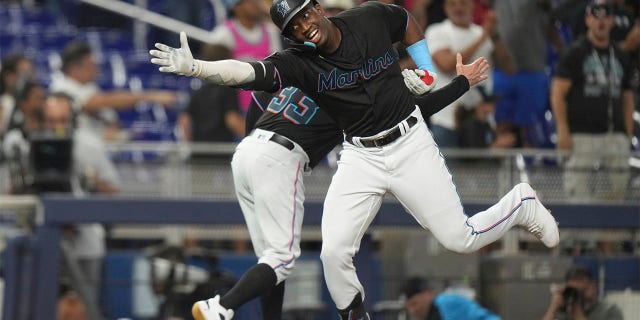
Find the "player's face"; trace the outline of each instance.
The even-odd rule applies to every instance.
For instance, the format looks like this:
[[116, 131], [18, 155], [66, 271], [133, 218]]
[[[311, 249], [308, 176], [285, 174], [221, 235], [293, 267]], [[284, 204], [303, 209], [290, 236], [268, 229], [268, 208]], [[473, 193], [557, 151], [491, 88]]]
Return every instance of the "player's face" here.
[[288, 33], [296, 40], [300, 42], [309, 42], [314, 43], [318, 48], [322, 47], [329, 41], [330, 31], [330, 21], [323, 16], [324, 12], [321, 6], [318, 5], [314, 6], [308, 6], [297, 14], [290, 22], [288, 26]]

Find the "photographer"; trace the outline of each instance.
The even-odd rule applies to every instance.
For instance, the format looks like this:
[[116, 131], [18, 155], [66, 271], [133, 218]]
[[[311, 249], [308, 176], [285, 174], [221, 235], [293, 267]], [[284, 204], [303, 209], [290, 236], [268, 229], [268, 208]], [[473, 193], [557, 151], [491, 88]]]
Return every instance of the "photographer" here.
[[623, 319], [622, 312], [617, 306], [598, 299], [598, 290], [596, 280], [591, 272], [587, 268], [579, 266], [574, 266], [568, 270], [565, 276], [566, 285], [558, 287], [553, 293], [549, 307], [542, 320], [562, 320], [566, 319], [577, 320], [619, 320]]

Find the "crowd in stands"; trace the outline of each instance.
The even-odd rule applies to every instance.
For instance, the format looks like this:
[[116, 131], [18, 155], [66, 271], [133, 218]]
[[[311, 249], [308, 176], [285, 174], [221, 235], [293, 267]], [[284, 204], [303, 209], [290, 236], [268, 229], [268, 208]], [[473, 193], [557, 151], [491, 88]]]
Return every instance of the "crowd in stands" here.
[[[586, 184], [584, 171], [594, 166], [611, 166], [612, 193], [622, 197], [629, 178], [627, 160], [631, 146], [640, 150], [633, 117], [637, 117], [640, 56], [640, 23], [638, 2], [629, 0], [396, 0], [411, 12], [423, 26], [441, 88], [455, 75], [455, 53], [461, 52], [465, 64], [481, 56], [488, 58], [492, 67], [487, 80], [429, 119], [435, 141], [443, 148], [555, 148], [596, 154], [570, 158], [567, 188], [573, 196], [594, 196], [578, 189]], [[16, 150], [28, 151], [24, 142], [32, 133], [43, 129], [42, 108], [47, 97], [64, 94], [71, 98], [73, 109], [73, 126], [101, 144], [112, 141], [151, 140], [207, 142], [238, 142], [244, 135], [244, 114], [251, 98], [249, 92], [207, 84], [200, 80], [158, 72], [148, 60], [148, 49], [165, 38], [178, 39], [150, 27], [142, 45], [136, 41], [131, 22], [122, 26], [119, 15], [80, 2], [48, 1], [0, 1], [0, 16], [3, 26], [0, 32], [0, 135], [3, 141], [3, 157], [15, 157]], [[247, 61], [263, 58], [287, 46], [267, 15], [268, 0], [181, 1], [153, 0], [148, 3], [149, 9], [211, 31], [208, 42], [193, 41], [196, 57], [208, 60], [232, 58]], [[329, 14], [358, 5], [353, 0], [320, 0]], [[616, 134], [616, 139], [603, 143], [610, 149], [584, 146], [601, 144], [599, 140], [590, 140], [593, 134], [606, 136]], [[605, 46], [591, 51], [593, 34], [607, 35]], [[402, 68], [415, 68], [402, 47], [398, 47]], [[82, 15], [94, 15], [94, 25]]]

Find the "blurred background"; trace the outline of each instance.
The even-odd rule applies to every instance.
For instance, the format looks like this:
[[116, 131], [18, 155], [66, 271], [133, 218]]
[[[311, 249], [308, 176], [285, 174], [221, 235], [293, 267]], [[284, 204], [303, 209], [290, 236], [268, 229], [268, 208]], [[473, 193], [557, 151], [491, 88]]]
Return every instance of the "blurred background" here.
[[[229, 159], [243, 135], [248, 93], [207, 84], [198, 79], [161, 73], [149, 61], [149, 51], [157, 41], [178, 47], [178, 31], [187, 31], [194, 57], [207, 60], [227, 59], [258, 60], [286, 46], [267, 15], [270, 0], [55, 0], [0, 1], [0, 133], [2, 145], [0, 159], [0, 313], [3, 320], [50, 319], [190, 319], [191, 303], [227, 290], [256, 260], [234, 191]], [[561, 245], [549, 251], [526, 231], [513, 230], [502, 240], [467, 256], [448, 252], [428, 232], [419, 227], [392, 195], [388, 195], [356, 258], [356, 267], [367, 292], [366, 303], [372, 319], [413, 319], [406, 309], [410, 296], [405, 287], [419, 276], [419, 289], [465, 297], [504, 319], [542, 319], [549, 308], [553, 289], [565, 285], [565, 272], [572, 266], [585, 266], [594, 276], [598, 301], [615, 304], [626, 319], [636, 319], [640, 311], [640, 122], [638, 95], [640, 32], [639, 1], [523, 0], [401, 0], [394, 2], [412, 13], [424, 29], [441, 81], [451, 69], [446, 64], [446, 54], [466, 51], [465, 62], [477, 55], [492, 56], [492, 78], [430, 120], [430, 128], [443, 151], [468, 215], [486, 208], [520, 181], [530, 182], [560, 223]], [[630, 94], [633, 111], [612, 117], [626, 124], [621, 145], [606, 140], [616, 129], [597, 131], [600, 107], [583, 100], [584, 110], [568, 107], [569, 128], [576, 117], [597, 134], [587, 151], [580, 149], [574, 135], [573, 149], [565, 146], [567, 122], [559, 122], [553, 97], [558, 79], [574, 79], [564, 54], [594, 29], [605, 30], [612, 44], [619, 47], [624, 75], [611, 71], [602, 84], [608, 89], [613, 82]], [[306, 212], [302, 242], [303, 253], [285, 289], [285, 319], [326, 319], [338, 317], [322, 278], [320, 221], [324, 196], [335, 169], [338, 147], [306, 179]], [[349, 0], [319, 0], [330, 15], [360, 4]], [[236, 319], [261, 319], [259, 303], [253, 302], [236, 311]], [[401, 47], [397, 48], [403, 67], [412, 67]], [[575, 78], [573, 84], [599, 76], [596, 72]], [[610, 30], [597, 24], [612, 17]], [[442, 38], [455, 39], [448, 45]]]

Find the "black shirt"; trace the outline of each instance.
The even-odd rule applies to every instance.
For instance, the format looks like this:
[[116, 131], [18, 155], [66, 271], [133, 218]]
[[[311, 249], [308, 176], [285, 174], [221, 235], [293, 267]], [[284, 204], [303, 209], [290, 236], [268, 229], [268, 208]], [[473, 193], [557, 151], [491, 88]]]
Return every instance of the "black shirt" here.
[[[253, 92], [253, 98], [248, 110], [246, 120], [246, 132], [248, 133], [255, 128], [271, 131], [284, 136], [300, 145], [310, 158], [310, 167], [315, 167], [323, 157], [339, 143], [343, 140], [343, 134], [334, 121], [307, 96], [299, 89], [292, 87], [288, 87], [274, 94], [263, 92]], [[421, 110], [422, 116], [426, 119], [450, 104], [464, 94], [469, 88], [469, 81], [463, 76], [457, 76], [448, 85], [430, 93], [418, 97], [416, 101]]]
[[572, 44], [570, 48], [563, 54], [558, 63], [555, 76], [571, 80], [572, 84], [566, 98], [567, 104], [567, 115], [570, 132], [575, 133], [603, 133], [608, 131], [611, 124], [614, 132], [625, 132], [622, 99], [623, 91], [631, 89], [631, 75], [629, 61], [626, 55], [616, 46], [605, 49], [595, 49], [587, 38], [583, 37]]
[[234, 141], [234, 133], [227, 128], [225, 121], [226, 112], [240, 112], [238, 104], [237, 90], [229, 87], [206, 83], [202, 87], [191, 94], [190, 101], [185, 112], [191, 116], [193, 141], [200, 142], [230, 142]]
[[247, 133], [251, 132], [254, 127], [274, 132], [286, 137], [300, 145], [307, 154], [310, 160], [309, 165], [312, 168], [316, 166], [324, 156], [343, 140], [342, 132], [331, 118], [317, 106], [315, 102], [309, 98], [300, 90], [294, 87], [288, 87], [274, 94], [263, 92], [253, 92], [253, 99], [249, 106], [246, 121]]

